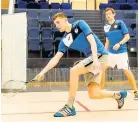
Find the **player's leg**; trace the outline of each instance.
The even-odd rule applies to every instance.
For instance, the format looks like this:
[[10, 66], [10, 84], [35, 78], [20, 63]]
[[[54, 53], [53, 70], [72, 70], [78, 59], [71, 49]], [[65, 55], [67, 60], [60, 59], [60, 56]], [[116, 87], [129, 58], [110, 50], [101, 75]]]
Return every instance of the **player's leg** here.
[[119, 57], [120, 61], [118, 61], [117, 65], [118, 69], [123, 69], [124, 73], [126, 76], [128, 80], [134, 91], [135, 100], [136, 99], [138, 99], [138, 93], [136, 83], [135, 78], [133, 74], [129, 68], [128, 59], [128, 54], [126, 53], [121, 53], [123, 54], [118, 54], [118, 59]]
[[79, 63], [72, 68], [70, 70], [70, 76], [69, 87], [70, 85], [69, 92], [69, 98], [75, 98], [75, 97], [78, 87], [79, 76], [83, 74], [85, 74], [89, 72], [87, 68], [84, 66], [82, 62]]
[[124, 100], [127, 95], [127, 92], [125, 91], [118, 92], [106, 91], [100, 89], [100, 84], [102, 73], [102, 72], [94, 76], [90, 73], [86, 75], [89, 75], [89, 79], [85, 80], [89, 83], [87, 83], [88, 85], [88, 93], [90, 98], [92, 99], [96, 99], [109, 98], [113, 98], [117, 101], [118, 105], [118, 109], [121, 109], [122, 108], [124, 104]]
[[104, 60], [102, 62], [107, 65], [104, 66], [104, 67], [101, 80], [100, 87], [102, 89], [104, 89], [106, 76], [106, 72], [109, 67], [112, 68], [114, 68], [116, 64], [117, 60], [116, 59], [116, 55], [114, 54], [109, 54], [107, 60], [106, 64]]
[[59, 117], [72, 116], [76, 115], [76, 112], [74, 107], [73, 106], [77, 90], [78, 90], [78, 86], [79, 76], [82, 74], [88, 73], [88, 69], [84, 66], [83, 62], [81, 62], [79, 63], [72, 68], [70, 70], [70, 74], [69, 89], [69, 97], [67, 102], [64, 107], [54, 114], [54, 117]]
[[136, 99], [138, 99], [138, 92], [136, 84], [135, 78], [132, 72], [130, 71], [132, 70], [123, 69], [124, 73], [126, 76], [128, 80], [134, 91], [135, 100]]
[[103, 70], [101, 79], [100, 88], [101, 90], [104, 89], [105, 85], [106, 76], [106, 72], [108, 68], [108, 66], [105, 66]]
[[[102, 70], [96, 75], [91, 74], [93, 73], [89, 73], [85, 74], [86, 82], [87, 87], [88, 85], [88, 93], [90, 98], [94, 99], [109, 98], [114, 98], [118, 103], [118, 107], [119, 109], [122, 108], [123, 104], [124, 106], [124, 98], [126, 97], [127, 93], [126, 91], [117, 92], [117, 93], [110, 91], [104, 91], [100, 89], [101, 80], [102, 76], [102, 73], [105, 68], [107, 67], [109, 59], [109, 56], [103, 55], [105, 56], [102, 56], [99, 60], [103, 67], [103, 70]], [[114, 65], [113, 63], [112, 65]]]

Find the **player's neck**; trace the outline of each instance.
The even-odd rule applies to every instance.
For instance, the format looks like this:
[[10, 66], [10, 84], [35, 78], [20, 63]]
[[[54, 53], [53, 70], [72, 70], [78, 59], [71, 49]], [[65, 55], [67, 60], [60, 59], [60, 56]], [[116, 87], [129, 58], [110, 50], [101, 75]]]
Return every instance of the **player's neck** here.
[[72, 24], [69, 23], [68, 22], [65, 30], [68, 34], [70, 32], [72, 28]]
[[115, 19], [113, 19], [109, 21], [109, 24], [112, 25], [115, 21]]

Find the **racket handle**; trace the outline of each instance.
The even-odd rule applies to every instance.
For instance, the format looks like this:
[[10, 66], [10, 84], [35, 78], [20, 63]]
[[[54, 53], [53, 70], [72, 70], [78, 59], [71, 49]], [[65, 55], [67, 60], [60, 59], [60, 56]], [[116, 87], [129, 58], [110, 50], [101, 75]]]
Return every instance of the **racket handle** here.
[[30, 82], [34, 82], [38, 80], [37, 79], [33, 79], [24, 83], [26, 83], [26, 84]]
[[37, 79], [34, 79], [30, 80], [30, 82], [34, 82], [38, 80]]

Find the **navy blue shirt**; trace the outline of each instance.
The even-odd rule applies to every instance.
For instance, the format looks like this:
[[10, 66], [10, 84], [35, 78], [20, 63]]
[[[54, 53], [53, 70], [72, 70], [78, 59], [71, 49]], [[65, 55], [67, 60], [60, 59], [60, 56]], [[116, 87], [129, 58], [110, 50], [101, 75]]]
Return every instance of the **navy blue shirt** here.
[[106, 54], [107, 56], [108, 52], [104, 47], [104, 46], [99, 39], [92, 31], [88, 25], [84, 20], [79, 20], [75, 22], [72, 25], [72, 27], [71, 32], [67, 33], [66, 31], [61, 41], [60, 42], [59, 46], [58, 51], [65, 53], [67, 49], [68, 48], [69, 48], [82, 52], [86, 55], [86, 57], [90, 56], [92, 54], [91, 47], [90, 43], [89, 42], [86, 37], [90, 34], [93, 34], [95, 40], [97, 45], [97, 52], [100, 54]]

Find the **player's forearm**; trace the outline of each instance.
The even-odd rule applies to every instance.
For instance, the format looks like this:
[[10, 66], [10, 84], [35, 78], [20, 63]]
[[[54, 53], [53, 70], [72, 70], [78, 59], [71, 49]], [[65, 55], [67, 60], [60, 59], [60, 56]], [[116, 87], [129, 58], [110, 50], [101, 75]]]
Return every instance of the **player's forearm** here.
[[120, 44], [124, 44], [129, 41], [130, 37], [128, 33], [126, 36], [125, 34], [125, 37], [118, 43]]
[[39, 74], [42, 74], [43, 75], [54, 67], [58, 64], [59, 60], [54, 57], [55, 58], [52, 58], [46, 66]]
[[93, 46], [91, 44], [92, 48], [91, 46], [93, 60], [94, 61], [98, 60], [97, 47], [96, 49], [97, 46], [95, 42]]
[[94, 61], [98, 60], [97, 49], [97, 45], [93, 36], [90, 36], [92, 37], [88, 37], [90, 38], [88, 39], [90, 43], [92, 52], [93, 61]]
[[109, 48], [109, 44], [107, 43], [105, 43], [105, 49], [108, 50]]

